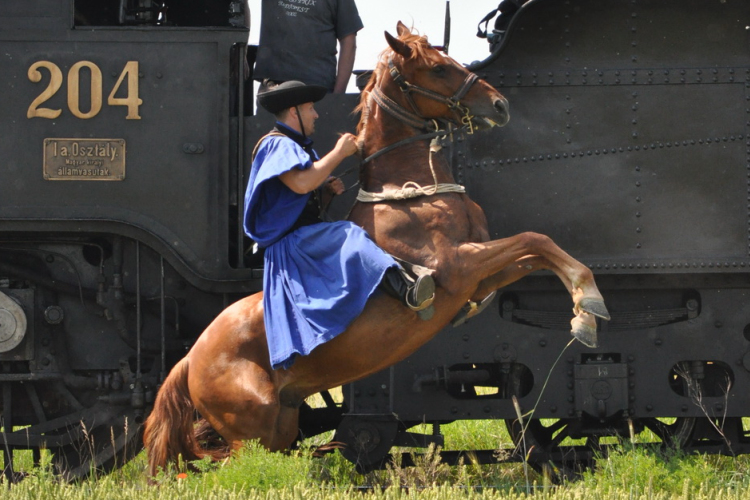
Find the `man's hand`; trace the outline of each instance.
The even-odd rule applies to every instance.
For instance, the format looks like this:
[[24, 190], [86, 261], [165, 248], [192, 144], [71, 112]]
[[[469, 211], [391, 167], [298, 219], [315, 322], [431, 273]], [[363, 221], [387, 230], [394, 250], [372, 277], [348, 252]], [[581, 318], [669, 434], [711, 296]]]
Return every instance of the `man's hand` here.
[[345, 188], [343, 181], [339, 178], [334, 176], [330, 176], [324, 183], [322, 187], [325, 193], [333, 196], [342, 194], [344, 192]]
[[356, 136], [350, 133], [345, 133], [340, 136], [334, 149], [339, 150], [341, 154], [345, 157], [351, 156], [358, 151], [357, 138]]
[[321, 185], [321, 210], [326, 211], [334, 196], [342, 194], [345, 190], [344, 184], [339, 177], [331, 176]]
[[357, 141], [357, 137], [350, 133], [345, 133], [341, 135], [332, 151], [319, 160], [313, 163], [313, 167], [304, 170], [296, 169], [292, 169], [279, 176], [280, 180], [295, 193], [302, 194], [308, 193], [324, 184], [333, 171], [346, 157], [350, 156], [358, 151]]

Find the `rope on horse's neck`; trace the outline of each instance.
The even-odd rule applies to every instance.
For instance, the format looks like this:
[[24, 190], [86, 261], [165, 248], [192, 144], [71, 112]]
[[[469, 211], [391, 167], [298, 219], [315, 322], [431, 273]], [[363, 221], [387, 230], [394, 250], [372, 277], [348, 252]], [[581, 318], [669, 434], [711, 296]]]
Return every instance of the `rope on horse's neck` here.
[[436, 136], [431, 142], [429, 150], [429, 163], [431, 172], [433, 179], [433, 185], [424, 187], [415, 182], [411, 181], [406, 182], [400, 189], [394, 190], [386, 190], [380, 193], [367, 192], [360, 188], [356, 201], [365, 202], [376, 202], [394, 200], [401, 200], [410, 199], [422, 196], [428, 196], [445, 193], [465, 193], [465, 187], [458, 184], [448, 183], [437, 183], [437, 177], [433, 163], [433, 153], [440, 151], [441, 147], [438, 143], [438, 139]]

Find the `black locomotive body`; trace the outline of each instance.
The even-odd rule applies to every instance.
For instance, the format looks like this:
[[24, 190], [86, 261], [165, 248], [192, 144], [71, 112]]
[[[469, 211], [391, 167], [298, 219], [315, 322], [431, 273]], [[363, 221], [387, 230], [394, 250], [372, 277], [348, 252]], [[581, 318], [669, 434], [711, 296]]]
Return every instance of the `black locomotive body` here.
[[93, 467], [109, 468], [121, 464], [141, 447], [138, 429], [160, 380], [217, 313], [235, 297], [261, 290], [261, 283], [238, 254], [238, 204], [242, 181], [240, 87], [247, 37], [240, 2], [182, 2], [168, 10], [158, 2], [129, 1], [50, 1], [1, 3], [0, 30], [2, 87], [6, 97], [0, 105], [0, 170], [0, 376], [6, 471], [14, 448], [50, 449], [60, 469], [73, 476], [87, 475]]
[[[519, 413], [525, 415], [525, 443], [533, 462], [563, 465], [590, 458], [608, 435], [626, 438], [648, 428], [663, 441], [712, 453], [746, 453], [750, 448], [741, 417], [749, 415], [750, 353], [750, 135], [750, 6], [746, 2], [655, 0], [534, 0], [518, 11], [492, 56], [472, 69], [503, 93], [511, 103], [511, 122], [501, 130], [456, 139], [451, 151], [456, 177], [486, 212], [493, 239], [531, 230], [545, 234], [594, 271], [613, 320], [601, 324], [600, 347], [591, 350], [576, 342], [568, 346], [571, 314], [568, 295], [552, 273], [532, 275], [501, 291], [491, 307], [465, 325], [447, 329], [403, 363], [344, 389], [348, 410], [336, 438], [357, 445], [346, 454], [366, 468], [384, 459], [393, 444], [419, 446], [442, 441], [438, 425], [460, 419], [505, 419], [512, 438], [520, 439]], [[420, 423], [436, 423], [433, 434], [411, 434], [408, 427]]]
[[[515, 395], [524, 413], [534, 409], [527, 435], [540, 461], [565, 459], [562, 437], [598, 438], [648, 428], [665, 438], [713, 452], [746, 452], [741, 417], [750, 415], [746, 388], [750, 382], [750, 195], [748, 113], [750, 6], [737, 0], [532, 0], [516, 14], [495, 53], [473, 69], [509, 97], [512, 120], [504, 129], [459, 138], [447, 145], [459, 181], [485, 210], [493, 238], [530, 230], [546, 234], [595, 271], [613, 319], [601, 326], [599, 349], [568, 345], [569, 298], [552, 275], [532, 276], [501, 292], [488, 310], [460, 327], [446, 329], [415, 355], [386, 371], [344, 388], [344, 404], [303, 412], [303, 433], [338, 428], [337, 439], [350, 444], [347, 456], [365, 466], [380, 464], [393, 445], [440, 442], [439, 424], [461, 419], [504, 419], [517, 437]], [[0, 4], [0, 72], [6, 96], [0, 103], [0, 374], [4, 463], [8, 469], [15, 448], [50, 449], [61, 470], [73, 476], [118, 466], [140, 449], [139, 427], [161, 379], [221, 309], [237, 298], [261, 290], [261, 260], [242, 233], [242, 201], [251, 149], [273, 120], [268, 115], [253, 116], [242, 1], [42, 0], [35, 2], [7, 1]], [[357, 95], [330, 96], [319, 105], [320, 152], [329, 149], [337, 131], [354, 131]], [[408, 428], [422, 422], [437, 424], [433, 435], [414, 435]], [[349, 196], [337, 208], [344, 214]]]
[[[210, 321], [229, 303], [262, 289], [262, 259], [242, 231], [243, 199], [252, 146], [273, 124], [271, 115], [252, 116], [252, 48], [248, 51], [248, 18], [243, 0], [41, 0], [36, 2], [8, 1], [0, 4], [0, 71], [5, 98], [0, 105], [0, 381], [5, 471], [11, 471], [14, 449], [49, 449], [59, 470], [72, 478], [121, 465], [142, 447], [139, 431], [159, 384], [174, 363], [183, 356]], [[340, 131], [354, 131], [356, 95], [329, 98], [320, 118]], [[323, 417], [308, 418], [308, 429], [333, 429], [343, 409], [335, 408]], [[331, 147], [334, 135], [319, 142], [321, 150]]]

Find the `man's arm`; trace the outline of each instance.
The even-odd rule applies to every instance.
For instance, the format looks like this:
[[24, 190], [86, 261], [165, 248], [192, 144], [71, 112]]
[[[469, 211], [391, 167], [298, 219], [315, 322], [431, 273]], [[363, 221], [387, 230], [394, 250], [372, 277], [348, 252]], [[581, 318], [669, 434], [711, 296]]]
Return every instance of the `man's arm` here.
[[356, 52], [356, 32], [342, 37], [339, 41], [340, 48], [337, 69], [336, 81], [334, 88], [334, 93], [345, 93], [353, 69]]
[[357, 150], [356, 136], [347, 132], [341, 136], [333, 150], [312, 165], [309, 169], [303, 170], [295, 168], [279, 176], [280, 180], [295, 193], [304, 194], [308, 193], [319, 187], [329, 176], [333, 171], [345, 158], [354, 154]]

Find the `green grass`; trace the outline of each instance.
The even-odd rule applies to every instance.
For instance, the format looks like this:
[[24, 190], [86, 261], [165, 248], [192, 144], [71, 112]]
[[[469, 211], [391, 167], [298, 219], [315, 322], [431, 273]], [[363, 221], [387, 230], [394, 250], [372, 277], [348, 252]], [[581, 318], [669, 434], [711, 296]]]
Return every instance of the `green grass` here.
[[[420, 454], [416, 467], [401, 467], [397, 462], [384, 470], [361, 475], [339, 453], [313, 458], [308, 447], [286, 454], [270, 453], [251, 443], [230, 459], [219, 463], [199, 462], [195, 464], [201, 473], [180, 473], [173, 471], [160, 475], [155, 486], [148, 484], [146, 476], [146, 458], [144, 453], [114, 473], [71, 484], [62, 483], [51, 471], [49, 453], [43, 453], [41, 467], [32, 467], [31, 452], [17, 454], [17, 469], [26, 471], [29, 477], [3, 491], [3, 497], [12, 500], [60, 499], [83, 500], [114, 499], [295, 499], [447, 499], [462, 498], [572, 500], [594, 499], [721, 500], [750, 498], [750, 457], [689, 455], [676, 451], [665, 452], [655, 447], [633, 446], [627, 441], [606, 456], [598, 458], [594, 469], [583, 473], [579, 480], [553, 486], [548, 479], [515, 463], [482, 466], [472, 463], [470, 456], [461, 466], [453, 467], [440, 463], [434, 449]], [[512, 446], [503, 423], [499, 421], [461, 421], [442, 427], [446, 449], [489, 449]], [[331, 436], [326, 434], [304, 444], [309, 447], [326, 442]], [[425, 426], [417, 432], [432, 432], [431, 426]], [[648, 435], [638, 439], [650, 440]]]
[[581, 487], [627, 489], [641, 493], [647, 493], [655, 491], [669, 491], [676, 494], [686, 487], [691, 489], [701, 485], [705, 488], [711, 490], [726, 488], [747, 490], [750, 486], [750, 460], [745, 456], [737, 458], [714, 455], [689, 455], [674, 450], [665, 452], [656, 448], [641, 447], [637, 448], [624, 446], [616, 450], [607, 457], [597, 461], [595, 469], [584, 473], [580, 483]]
[[[44, 460], [42, 466], [31, 470], [27, 478], [5, 491], [3, 497], [10, 500], [53, 499], [87, 500], [108, 499], [296, 499], [455, 499], [460, 498], [574, 500], [593, 499], [722, 500], [750, 498], [750, 459], [713, 456], [687, 456], [678, 452], [664, 453], [655, 449], [624, 446], [597, 462], [595, 470], [584, 473], [581, 480], [554, 487], [535, 474], [527, 485], [523, 473], [514, 465], [478, 466], [468, 463], [456, 468], [439, 463], [428, 453], [416, 468], [402, 468], [395, 465], [386, 470], [360, 476], [354, 473], [351, 466], [336, 453], [317, 460], [305, 450], [288, 454], [270, 453], [250, 444], [230, 460], [214, 464], [203, 462], [197, 464], [204, 472], [183, 474], [171, 473], [162, 475], [157, 486], [148, 485], [145, 477], [146, 461], [143, 453], [116, 473], [70, 485], [59, 481], [50, 471], [49, 463]], [[456, 429], [460, 436], [466, 431]]]

